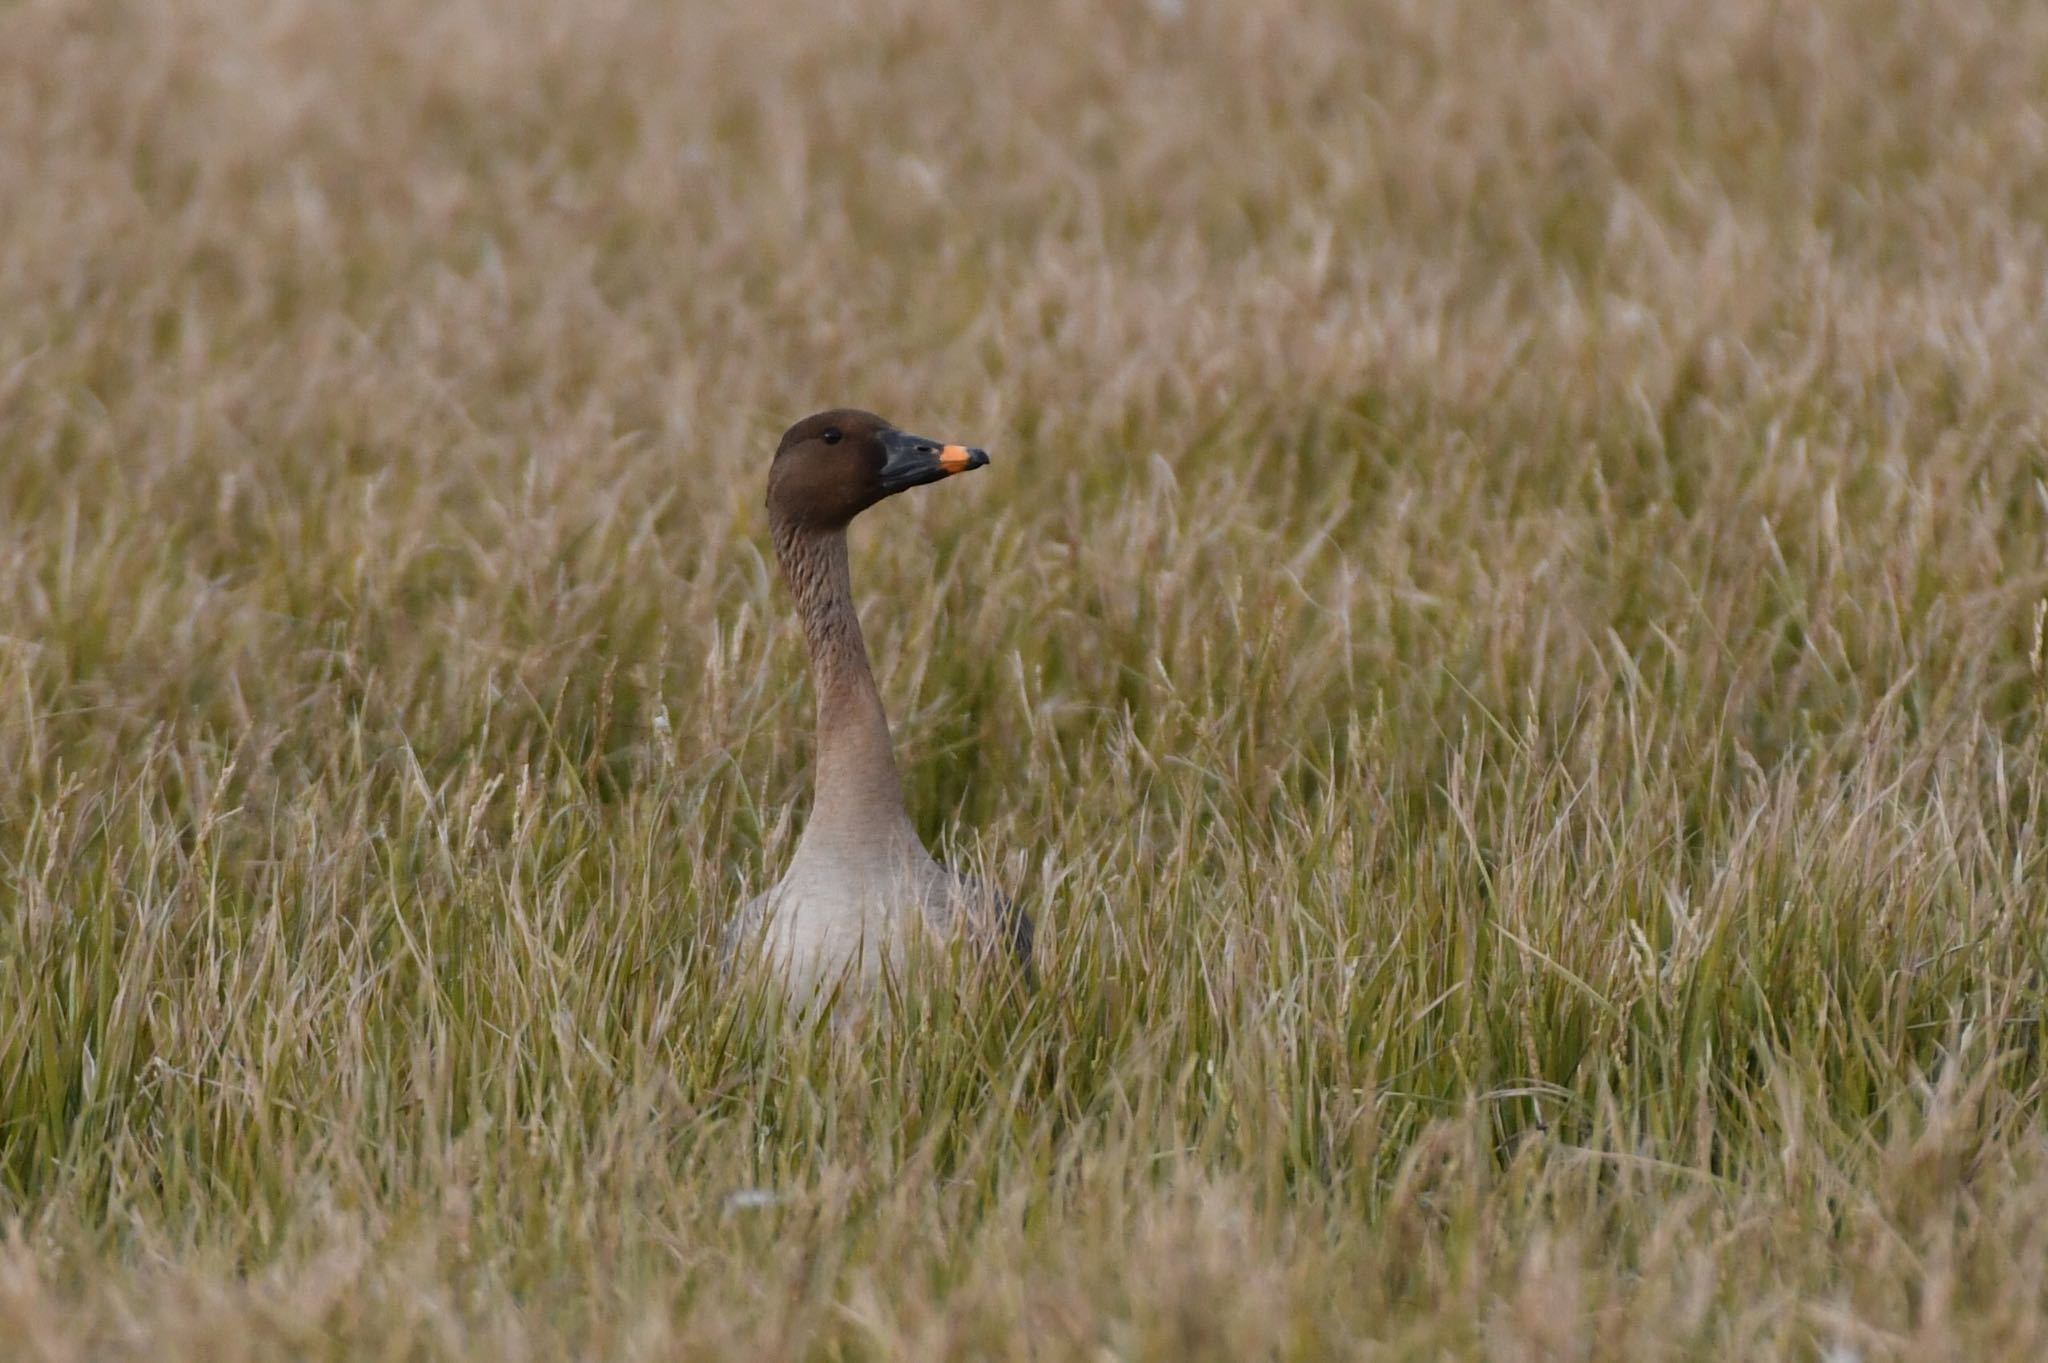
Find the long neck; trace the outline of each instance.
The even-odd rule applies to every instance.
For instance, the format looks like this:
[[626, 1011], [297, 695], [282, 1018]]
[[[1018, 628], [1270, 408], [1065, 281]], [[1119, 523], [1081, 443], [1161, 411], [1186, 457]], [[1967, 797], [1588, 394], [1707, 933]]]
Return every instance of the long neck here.
[[885, 713], [875, 684], [851, 591], [846, 529], [816, 530], [778, 521], [773, 527], [774, 545], [805, 631], [817, 700], [817, 782], [807, 839], [815, 835], [845, 840], [857, 847], [881, 849], [912, 833], [904, 806]]

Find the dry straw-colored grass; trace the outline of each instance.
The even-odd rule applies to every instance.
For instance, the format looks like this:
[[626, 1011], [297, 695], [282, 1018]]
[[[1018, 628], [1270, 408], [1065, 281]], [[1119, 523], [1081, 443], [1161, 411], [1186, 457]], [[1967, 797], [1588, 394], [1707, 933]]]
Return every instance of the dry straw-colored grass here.
[[[0, 19], [0, 1356], [44, 1359], [671, 1358], [2037, 1359], [2048, 1355], [2048, 910], [2041, 617], [2048, 578], [2048, 7], [2027, 3], [1158, 0], [1150, 5], [447, 0], [19, 0]], [[810, 740], [801, 648], [763, 549], [763, 461], [786, 420], [843, 401], [996, 450], [990, 471], [889, 505], [859, 529], [856, 570], [917, 816], [930, 839], [1024, 894], [1046, 926], [1037, 997], [924, 979], [856, 1036], [807, 1033], [717, 984], [703, 946], [790, 849]]]

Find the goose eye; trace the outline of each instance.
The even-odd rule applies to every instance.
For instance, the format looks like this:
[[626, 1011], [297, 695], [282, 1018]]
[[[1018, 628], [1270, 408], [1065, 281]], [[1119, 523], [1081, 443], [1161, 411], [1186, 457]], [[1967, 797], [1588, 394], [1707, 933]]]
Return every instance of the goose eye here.
[[828, 428], [821, 437], [826, 444], [833, 445], [839, 444], [843, 437], [841, 431], [836, 428]]

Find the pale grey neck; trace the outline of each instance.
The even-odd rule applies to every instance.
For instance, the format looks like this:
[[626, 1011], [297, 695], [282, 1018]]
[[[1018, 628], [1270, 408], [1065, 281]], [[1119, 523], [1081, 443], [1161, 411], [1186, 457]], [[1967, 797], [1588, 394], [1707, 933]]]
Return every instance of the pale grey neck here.
[[810, 655], [817, 705], [816, 789], [805, 839], [824, 836], [855, 850], [892, 854], [905, 836], [915, 841], [904, 805], [885, 712], [873, 676], [851, 590], [846, 529], [817, 530], [779, 522], [772, 529], [780, 566], [795, 600]]

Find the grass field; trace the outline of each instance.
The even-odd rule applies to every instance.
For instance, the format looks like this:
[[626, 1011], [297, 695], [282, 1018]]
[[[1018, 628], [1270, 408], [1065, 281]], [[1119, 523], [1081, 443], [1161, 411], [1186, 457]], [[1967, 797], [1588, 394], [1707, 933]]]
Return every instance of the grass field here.
[[[1152, 0], [1151, 5], [647, 0], [11, 0], [0, 28], [0, 1359], [694, 1359], [2039, 1360], [2048, 1351], [2048, 7], [2026, 2]], [[918, 826], [936, 849], [1011, 888], [1040, 918], [1042, 990], [1027, 999], [960, 974], [917, 979], [861, 1030], [808, 1029], [719, 980], [706, 953], [732, 910], [780, 870], [802, 821], [811, 733], [802, 644], [766, 548], [765, 461], [789, 420], [843, 402], [994, 452], [988, 471], [886, 504], [856, 528], [855, 575]]]

